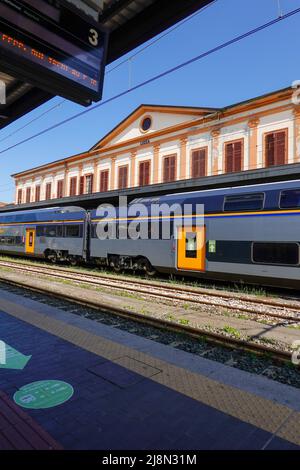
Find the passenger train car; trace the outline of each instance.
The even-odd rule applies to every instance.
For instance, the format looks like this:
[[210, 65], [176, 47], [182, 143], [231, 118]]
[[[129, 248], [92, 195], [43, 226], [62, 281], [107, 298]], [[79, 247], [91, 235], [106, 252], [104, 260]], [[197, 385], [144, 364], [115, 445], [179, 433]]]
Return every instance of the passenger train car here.
[[33, 210], [7, 213], [0, 214], [0, 253], [26, 256], [30, 257], [45, 258], [54, 262], [59, 260], [74, 263], [84, 257], [87, 249], [86, 228], [86, 213], [83, 209], [76, 207], [69, 207], [65, 208], [57, 208]]
[[[0, 215], [0, 252], [48, 258], [53, 261], [62, 260], [74, 263], [81, 260], [112, 267], [117, 271], [124, 269], [143, 270], [152, 276], [156, 271], [204, 278], [299, 288], [300, 282], [300, 181], [292, 181], [213, 190], [168, 195], [154, 198], [140, 198], [129, 204], [128, 209], [135, 203], [147, 206], [147, 215], [143, 217], [140, 223], [141, 228], [145, 223], [148, 228], [154, 217], [158, 225], [158, 237], [154, 239], [124, 239], [120, 234], [126, 231], [134, 217], [120, 217], [120, 211], [111, 221], [115, 226], [116, 238], [103, 240], [98, 238], [97, 227], [106, 222], [96, 211], [86, 212], [79, 208], [59, 208], [48, 210], [26, 211]], [[183, 219], [171, 213], [163, 212], [155, 217], [149, 211], [153, 203], [161, 205], [189, 204], [191, 209], [184, 224]], [[160, 225], [164, 219], [169, 219], [171, 229], [169, 239], [163, 239]], [[203, 224], [196, 223], [202, 214], [197, 213], [197, 204], [203, 204], [205, 213]], [[181, 236], [175, 236], [179, 231]]]

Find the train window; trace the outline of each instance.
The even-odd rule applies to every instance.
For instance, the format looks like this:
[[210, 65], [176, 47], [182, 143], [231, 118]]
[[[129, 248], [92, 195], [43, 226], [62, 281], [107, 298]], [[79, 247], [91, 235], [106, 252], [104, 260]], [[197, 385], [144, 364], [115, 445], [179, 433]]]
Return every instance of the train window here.
[[36, 236], [39, 237], [45, 236], [45, 229], [44, 231], [45, 227], [43, 226], [37, 226], [36, 231]]
[[90, 234], [91, 238], [95, 239], [96, 237], [97, 239], [97, 224], [93, 223], [91, 226], [91, 232]]
[[24, 238], [20, 236], [16, 236], [15, 239], [15, 244], [18, 245], [22, 245], [24, 244], [23, 239]]
[[224, 211], [230, 212], [241, 211], [262, 210], [264, 206], [264, 193], [256, 193], [254, 194], [246, 194], [234, 196], [226, 196], [224, 200]]
[[58, 237], [63, 237], [63, 226], [61, 225], [48, 225], [50, 226], [45, 225], [43, 226], [37, 226], [36, 231], [36, 236], [39, 237], [51, 237], [49, 238]]
[[56, 237], [63, 237], [63, 225], [57, 225], [56, 228]]
[[78, 225], [67, 225], [65, 228], [65, 236], [68, 238], [72, 238], [81, 237], [81, 227]]
[[195, 232], [187, 232], [186, 235], [186, 258], [197, 258], [197, 233]]
[[56, 226], [48, 226], [44, 227], [44, 236], [49, 237], [56, 237]]
[[254, 263], [266, 264], [285, 265], [299, 265], [299, 243], [288, 243], [272, 242], [274, 243], [254, 242], [252, 248], [252, 257]]
[[24, 244], [23, 239], [21, 236], [4, 236], [0, 238], [0, 244], [7, 245], [13, 245], [15, 246], [22, 245]]
[[300, 189], [296, 189], [294, 190], [290, 190], [282, 191], [280, 197], [280, 208], [299, 208], [300, 206]]

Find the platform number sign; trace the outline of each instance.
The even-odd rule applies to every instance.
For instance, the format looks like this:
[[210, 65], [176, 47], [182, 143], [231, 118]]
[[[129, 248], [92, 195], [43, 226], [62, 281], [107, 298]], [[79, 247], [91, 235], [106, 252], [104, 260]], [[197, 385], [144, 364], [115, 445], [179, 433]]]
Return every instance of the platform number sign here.
[[89, 32], [90, 32], [89, 37], [89, 41], [91, 45], [95, 47], [98, 46], [99, 42], [99, 33], [93, 28], [91, 28]]
[[64, 0], [42, 0], [0, 0], [0, 66], [7, 72], [20, 79], [55, 95], [60, 95], [82, 104], [87, 105], [94, 101], [99, 101], [102, 96], [104, 72], [108, 39], [108, 31], [92, 18], [84, 14], [72, 4]]

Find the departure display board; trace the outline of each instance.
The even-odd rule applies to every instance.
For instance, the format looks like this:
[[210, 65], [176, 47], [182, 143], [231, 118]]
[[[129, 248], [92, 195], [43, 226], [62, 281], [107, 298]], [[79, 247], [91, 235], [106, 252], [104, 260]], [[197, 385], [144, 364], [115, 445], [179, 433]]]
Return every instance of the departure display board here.
[[11, 73], [18, 78], [26, 81], [55, 95], [59, 95], [88, 106], [93, 101], [98, 101], [102, 98], [103, 81], [108, 37], [108, 33], [94, 20], [63, 0], [0, 0], [0, 65], [3, 72]]

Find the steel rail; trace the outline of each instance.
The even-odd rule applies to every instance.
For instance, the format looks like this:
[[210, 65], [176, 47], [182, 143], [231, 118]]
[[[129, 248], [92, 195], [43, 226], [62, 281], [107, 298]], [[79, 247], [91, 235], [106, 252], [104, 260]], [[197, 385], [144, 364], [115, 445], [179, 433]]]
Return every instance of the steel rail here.
[[112, 306], [96, 301], [79, 299], [69, 295], [51, 291], [45, 288], [28, 286], [27, 282], [7, 280], [0, 277], [2, 282], [36, 292], [49, 296], [94, 309], [106, 314], [114, 315], [122, 318], [159, 329], [186, 335], [188, 337], [200, 340], [204, 340], [212, 344], [222, 346], [228, 348], [234, 348], [260, 355], [267, 355], [275, 360], [282, 362], [287, 362], [291, 363], [291, 352], [276, 349], [259, 344], [227, 336], [195, 327], [175, 323], [168, 320], [155, 318], [149, 315], [142, 315], [123, 308]]
[[[259, 316], [267, 316], [281, 320], [292, 322], [300, 322], [300, 306], [295, 306], [292, 304], [285, 304], [281, 305], [277, 302], [268, 302], [266, 299], [264, 303], [257, 299], [244, 298], [236, 295], [232, 296], [228, 293], [224, 295], [220, 293], [216, 294], [201, 290], [180, 288], [154, 284], [137, 281], [132, 282], [118, 278], [99, 275], [95, 276], [89, 273], [80, 273], [55, 267], [56, 268], [33, 265], [29, 265], [25, 263], [0, 261], [0, 266], [2, 266], [38, 274], [53, 276], [57, 278], [67, 279], [76, 282], [103, 286], [112, 289], [129, 291], [153, 297], [165, 298], [172, 301], [181, 302], [187, 302], [218, 307]], [[224, 305], [212, 300], [213, 297], [242, 302], [250, 304], [263, 304], [267, 306], [279, 309], [289, 309], [294, 311], [295, 316], [265, 311], [254, 310], [252, 306], [231, 305], [227, 303]], [[195, 299], [189, 295], [182, 295], [182, 293], [192, 294], [199, 297]], [[200, 296], [210, 297], [212, 299], [206, 299]]]

